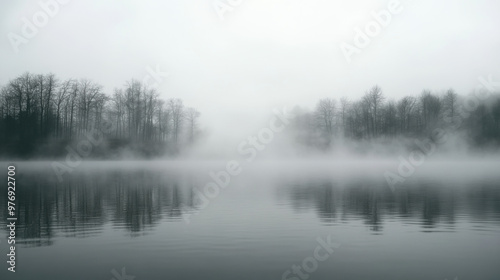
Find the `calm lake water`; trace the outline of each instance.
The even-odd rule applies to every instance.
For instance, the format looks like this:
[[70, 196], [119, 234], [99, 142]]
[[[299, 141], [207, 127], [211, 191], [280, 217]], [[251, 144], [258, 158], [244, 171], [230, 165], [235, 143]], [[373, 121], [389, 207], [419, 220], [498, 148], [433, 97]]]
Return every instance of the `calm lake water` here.
[[[208, 172], [224, 170], [224, 164], [186, 165], [157, 162], [133, 162], [128, 164], [116, 163], [87, 163], [64, 175], [62, 182], [57, 179], [49, 163], [18, 164], [16, 177], [17, 245], [16, 273], [7, 272], [7, 183], [0, 192], [0, 249], [3, 266], [0, 272], [0, 279], [128, 279], [143, 280], [166, 279], [239, 279], [343, 279], [416, 279], [442, 280], [447, 279], [500, 279], [500, 168], [474, 176], [470, 168], [447, 165], [443, 172], [414, 175], [392, 191], [378, 171], [367, 170], [354, 164], [340, 172], [323, 168], [292, 166], [286, 163], [244, 169], [240, 175], [231, 177], [229, 185], [205, 199], [198, 194], [211, 179]], [[325, 249], [318, 240], [335, 243], [335, 247]], [[3, 163], [0, 179], [6, 183], [6, 167]]]

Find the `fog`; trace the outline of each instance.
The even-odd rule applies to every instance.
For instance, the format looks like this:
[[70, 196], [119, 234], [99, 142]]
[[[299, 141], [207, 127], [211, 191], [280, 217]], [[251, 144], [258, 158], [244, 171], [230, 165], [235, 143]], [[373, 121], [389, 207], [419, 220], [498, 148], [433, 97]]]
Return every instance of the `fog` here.
[[[433, 96], [431, 92], [430, 96], [443, 101], [432, 121], [424, 125], [417, 124], [426, 117], [419, 118], [418, 114], [424, 114], [426, 104], [424, 95], [414, 98], [414, 111], [408, 122], [415, 122], [413, 130], [410, 126], [407, 130], [399, 128], [400, 122], [406, 125], [400, 113], [394, 115], [395, 129], [380, 127], [390, 124], [390, 117], [381, 116], [380, 124], [379, 131], [372, 134], [369, 129], [377, 129], [378, 125], [362, 127], [355, 136], [348, 128], [349, 124], [343, 120], [339, 105], [335, 105], [335, 99], [321, 99], [316, 108], [274, 108], [274, 114], [267, 114], [266, 118], [259, 117], [260, 124], [247, 129], [249, 125], [227, 124], [223, 130], [207, 130], [202, 141], [197, 142], [194, 146], [180, 154], [179, 157], [192, 160], [197, 159], [212, 159], [243, 158], [250, 162], [262, 160], [321, 160], [342, 161], [372, 159], [388, 160], [403, 157], [415, 152], [422, 152], [426, 160], [434, 159], [438, 160], [447, 159], [460, 160], [499, 157], [500, 116], [500, 96], [497, 92], [480, 101], [472, 95], [457, 97], [455, 108], [455, 117], [450, 117], [450, 110], [445, 104], [446, 95], [437, 93]], [[325, 118], [320, 111], [321, 103], [326, 100], [331, 101], [331, 131], [327, 131], [323, 123]], [[371, 114], [363, 101], [350, 101], [346, 107], [346, 119], [356, 117], [353, 107], [358, 106], [367, 114]], [[393, 100], [381, 101], [383, 114], [389, 114], [394, 105], [401, 106], [406, 97], [398, 102]], [[487, 116], [482, 113], [489, 110], [496, 116]], [[495, 120], [491, 127], [487, 128], [488, 119]], [[470, 107], [466, 104], [471, 100], [475, 105]], [[375, 124], [379, 115], [374, 115]], [[361, 119], [367, 123], [371, 119]], [[278, 123], [279, 129], [273, 129]]]
[[[109, 94], [132, 78], [141, 80], [152, 71], [169, 72], [168, 77], [161, 76], [158, 89], [163, 98], [180, 98], [203, 113], [202, 125], [215, 134], [219, 132], [230, 136], [244, 126], [247, 133], [256, 125], [260, 125], [260, 118], [275, 107], [300, 105], [312, 108], [318, 99], [328, 96], [360, 98], [365, 90], [378, 83], [389, 98], [398, 98], [408, 94], [417, 94], [424, 88], [443, 90], [453, 86], [460, 94], [467, 94], [478, 85], [478, 77], [490, 75], [500, 76], [498, 68], [500, 39], [495, 34], [500, 23], [496, 13], [500, 6], [496, 1], [419, 1], [415, 3], [400, 1], [403, 9], [377, 37], [348, 63], [339, 47], [340, 42], [352, 43], [357, 27], [362, 28], [373, 19], [371, 13], [386, 9], [389, 1], [271, 1], [246, 1], [224, 14], [224, 20], [220, 19], [212, 1], [191, 1], [185, 3], [149, 1], [134, 2], [117, 0], [104, 3], [100, 1], [70, 2], [60, 6], [59, 11], [25, 43], [19, 44], [17, 54], [8, 38], [0, 42], [0, 85], [4, 85], [26, 71], [37, 73], [55, 72], [63, 80], [71, 78], [86, 78], [103, 85], [103, 90]], [[25, 0], [2, 4], [0, 34], [14, 33], [22, 36], [24, 17], [33, 23], [33, 15], [42, 9], [37, 2]], [[422, 17], [441, 20], [443, 10], [447, 10], [446, 21], [421, 21]]]
[[0, 271], [0, 279], [166, 279], [283, 279], [384, 279], [499, 279], [500, 189], [500, 41], [500, 0], [186, 0], [84, 0], [20, 0], [0, 2], [0, 181], [4, 181], [0, 201], [0, 249], [8, 266]]
[[[105, 122], [117, 125], [83, 160], [160, 160], [225, 160], [233, 158], [260, 160], [319, 160], [396, 159], [406, 157], [432, 138], [435, 130], [446, 133], [425, 158], [494, 156], [498, 151], [499, 135], [498, 70], [500, 39], [494, 35], [500, 22], [495, 12], [500, 6], [495, 1], [418, 1], [302, 1], [245, 1], [229, 6], [223, 1], [191, 1], [187, 3], [144, 1], [137, 3], [126, 1], [45, 2], [41, 4], [26, 0], [2, 4], [0, 15], [3, 19], [0, 31], [8, 37], [1, 42], [0, 60], [1, 112], [4, 149], [0, 153], [3, 159], [32, 159], [63, 158], [85, 138], [87, 133]], [[281, 132], [267, 133], [276, 111], [291, 117]], [[200, 114], [190, 120], [175, 121], [176, 109], [193, 109]], [[248, 137], [258, 136], [261, 132], [272, 138], [262, 147], [251, 144]], [[441, 19], [443, 10], [447, 11], [446, 20], [435, 21], [422, 19]], [[346, 52], [346, 43], [357, 48], [355, 52]], [[379, 26], [380, 32], [369, 31], [370, 24]], [[179, 117], [186, 118], [185, 111], [180, 110]], [[466, 105], [472, 95], [473, 107]], [[459, 116], [459, 124], [449, 120]], [[30, 97], [38, 90], [43, 93]], [[43, 23], [44, 14], [50, 14]]]

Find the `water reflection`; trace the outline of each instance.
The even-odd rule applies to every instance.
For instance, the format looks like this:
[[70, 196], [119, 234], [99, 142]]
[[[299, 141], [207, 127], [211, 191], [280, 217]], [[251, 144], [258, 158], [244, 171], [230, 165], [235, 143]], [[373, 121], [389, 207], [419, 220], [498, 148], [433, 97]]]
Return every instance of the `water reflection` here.
[[[180, 221], [183, 214], [182, 207], [189, 206], [190, 210], [196, 208], [193, 202], [190, 180], [182, 179], [174, 174], [170, 174], [140, 170], [116, 170], [104, 172], [82, 172], [76, 173], [69, 177], [63, 182], [59, 182], [45, 172], [30, 171], [29, 175], [19, 175], [17, 179], [18, 184], [16, 194], [18, 221], [17, 235], [19, 242], [28, 246], [38, 246], [51, 245], [56, 234], [68, 237], [87, 237], [100, 234], [105, 224], [109, 223], [115, 228], [124, 229], [134, 236], [144, 234], [160, 223], [163, 218], [173, 221]], [[0, 206], [3, 210], [2, 222], [7, 215], [6, 198], [3, 191], [0, 196]]]
[[[17, 186], [18, 241], [26, 246], [51, 246], [57, 237], [89, 237], [101, 234], [106, 226], [125, 231], [132, 236], [145, 235], [163, 222], [183, 222], [183, 216], [190, 211], [196, 211], [197, 201], [194, 188], [200, 188], [206, 181], [198, 179], [191, 173], [182, 174], [174, 172], [115, 169], [117, 170], [85, 171], [75, 172], [62, 183], [47, 175], [47, 171], [32, 171], [27, 174], [19, 174], [17, 180], [21, 185]], [[500, 189], [494, 180], [478, 182], [447, 183], [435, 181], [412, 181], [393, 192], [382, 182], [365, 179], [347, 180], [294, 178], [295, 179], [273, 185], [285, 195], [286, 203], [297, 212], [315, 211], [321, 222], [326, 225], [338, 225], [352, 221], [362, 221], [373, 234], [382, 234], [387, 223], [394, 222], [401, 224], [417, 224], [423, 232], [446, 231], [454, 231], [458, 220], [473, 222], [477, 230], [488, 230], [488, 226], [498, 226], [500, 219]], [[0, 223], [5, 223], [7, 199], [4, 192], [0, 192], [0, 206], [3, 210]], [[236, 215], [240, 209], [233, 209]], [[255, 199], [254, 195], [246, 199]]]
[[457, 219], [465, 220], [477, 223], [487, 223], [494, 222], [497, 226], [500, 222], [500, 188], [494, 180], [487, 181], [455, 182], [431, 181], [419, 180], [408, 183], [392, 192], [382, 181], [359, 180], [338, 182], [334, 180], [311, 180], [307, 181], [294, 180], [282, 186], [288, 193], [291, 207], [298, 211], [306, 209], [314, 209], [322, 223], [332, 225], [352, 220], [362, 220], [373, 233], [381, 233], [386, 221], [394, 221], [405, 224], [420, 224], [423, 232], [429, 232], [441, 230], [453, 230]]

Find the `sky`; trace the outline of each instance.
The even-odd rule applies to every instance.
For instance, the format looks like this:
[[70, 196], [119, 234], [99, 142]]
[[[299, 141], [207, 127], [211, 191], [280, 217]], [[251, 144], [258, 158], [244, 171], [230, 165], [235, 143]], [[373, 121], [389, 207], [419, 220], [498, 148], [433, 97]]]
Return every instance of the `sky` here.
[[[102, 85], [108, 95], [132, 78], [142, 80], [152, 71], [161, 71], [156, 87], [164, 98], [182, 98], [186, 105], [197, 108], [202, 114], [202, 124], [212, 130], [260, 123], [276, 108], [299, 106], [313, 108], [318, 99], [325, 97], [359, 99], [372, 85], [379, 84], [388, 100], [407, 95], [418, 95], [424, 88], [442, 92], [451, 87], [461, 94], [467, 94], [478, 85], [478, 77], [491, 75], [500, 79], [500, 38], [498, 29], [500, 25], [500, 0], [445, 0], [441, 1], [353, 0], [192, 0], [188, 1], [70, 0], [21, 0], [0, 2], [0, 34], [0, 86], [27, 71], [34, 73], [55, 73], [60, 79], [88, 78]], [[370, 26], [374, 28], [369, 42], [346, 60], [341, 44], [355, 45], [356, 30], [366, 30]], [[381, 25], [375, 23], [375, 13], [390, 14]], [[29, 38], [23, 35], [23, 29], [32, 24], [37, 28]], [[50, 15], [44, 19], [45, 3], [49, 3]]]

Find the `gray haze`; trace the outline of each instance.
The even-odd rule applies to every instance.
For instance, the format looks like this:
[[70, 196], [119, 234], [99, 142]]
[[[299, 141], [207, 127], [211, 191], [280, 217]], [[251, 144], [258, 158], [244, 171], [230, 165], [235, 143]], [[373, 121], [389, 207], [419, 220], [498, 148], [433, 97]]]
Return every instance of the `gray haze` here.
[[25, 44], [19, 45], [19, 52], [15, 53], [8, 39], [8, 33], [21, 34], [22, 18], [27, 17], [31, 21], [34, 14], [41, 10], [39, 1], [3, 1], [0, 10], [2, 21], [0, 32], [4, 39], [0, 41], [0, 86], [26, 71], [41, 73], [53, 72], [61, 78], [88, 78], [103, 85], [108, 94], [131, 78], [141, 79], [148, 74], [148, 67], [170, 73], [158, 86], [164, 97], [179, 97], [202, 113], [202, 127], [214, 135], [232, 135], [236, 143], [250, 131], [258, 128], [274, 108], [298, 105], [311, 109], [319, 98], [348, 96], [358, 100], [373, 84], [379, 84], [388, 100], [410, 94], [417, 95], [424, 89], [440, 91], [452, 87], [460, 94], [467, 94], [478, 85], [478, 76], [500, 77], [499, 61], [500, 37], [495, 35], [500, 24], [500, 2], [493, 0], [465, 1], [400, 1], [403, 8], [371, 43], [348, 64], [339, 47], [341, 41], [352, 44], [355, 27], [364, 28], [372, 18], [370, 12], [385, 9], [390, 1], [262, 0], [244, 1], [230, 12], [224, 14], [224, 21], [219, 18], [211, 0], [177, 1], [69, 1]]

